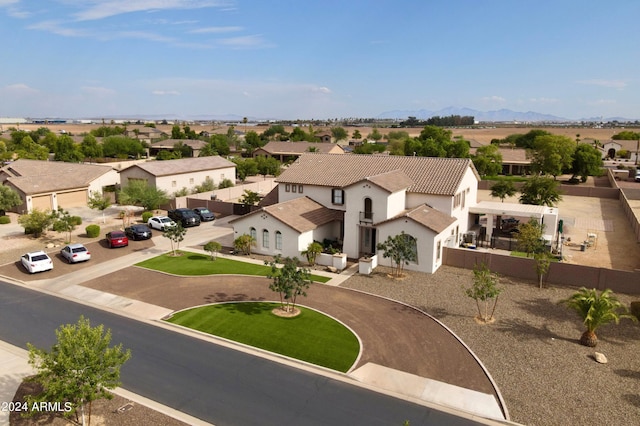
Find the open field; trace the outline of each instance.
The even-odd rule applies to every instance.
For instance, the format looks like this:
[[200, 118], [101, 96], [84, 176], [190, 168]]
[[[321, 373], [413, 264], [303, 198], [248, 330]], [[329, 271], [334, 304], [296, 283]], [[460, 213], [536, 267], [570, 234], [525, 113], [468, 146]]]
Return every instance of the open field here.
[[[540, 128], [554, 134], [563, 135], [575, 139], [579, 133], [581, 140], [588, 139], [607, 140], [624, 129], [620, 128], [599, 128], [561, 127], [515, 126], [510, 127], [462, 128], [451, 129], [454, 136], [461, 136], [466, 139], [471, 139], [479, 142], [488, 144], [492, 139], [503, 138], [509, 135], [518, 133], [522, 134], [534, 129]], [[43, 127], [47, 127], [54, 132], [65, 131], [75, 135], [85, 133], [102, 125], [98, 124], [58, 124], [52, 125], [28, 124], [12, 125], [2, 124], [0, 128], [6, 130], [11, 127], [18, 127], [23, 130], [30, 131]], [[223, 125], [208, 125], [193, 124], [189, 126], [198, 133], [203, 130], [225, 132], [228, 126]], [[386, 134], [390, 131], [395, 131], [399, 130], [406, 131], [412, 136], [417, 136], [423, 128], [406, 128], [400, 129], [382, 128], [378, 129], [382, 134]], [[345, 127], [350, 136], [356, 128], [364, 138], [372, 131], [372, 127]], [[247, 125], [246, 131], [253, 130], [260, 133], [267, 129], [267, 126], [257, 126]], [[170, 134], [172, 125], [156, 125], [157, 128]], [[319, 132], [331, 130], [330, 128], [314, 126], [314, 130]], [[236, 127], [244, 132], [245, 126], [241, 124]], [[291, 131], [291, 126], [286, 130]]]

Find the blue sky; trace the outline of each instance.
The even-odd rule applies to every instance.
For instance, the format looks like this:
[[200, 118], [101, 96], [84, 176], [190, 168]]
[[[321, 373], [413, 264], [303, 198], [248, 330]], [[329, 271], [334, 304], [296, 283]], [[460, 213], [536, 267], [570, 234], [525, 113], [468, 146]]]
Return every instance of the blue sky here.
[[58, 117], [75, 118], [150, 115], [188, 118], [228, 114], [258, 118], [318, 119], [352, 117], [373, 117], [390, 110], [438, 110], [449, 106], [488, 110], [534, 111], [574, 119], [603, 116], [640, 119], [640, 3], [636, 0], [591, 1], [429, 0], [296, 0], [0, 0], [0, 37], [2, 41], [0, 73], [0, 117]]

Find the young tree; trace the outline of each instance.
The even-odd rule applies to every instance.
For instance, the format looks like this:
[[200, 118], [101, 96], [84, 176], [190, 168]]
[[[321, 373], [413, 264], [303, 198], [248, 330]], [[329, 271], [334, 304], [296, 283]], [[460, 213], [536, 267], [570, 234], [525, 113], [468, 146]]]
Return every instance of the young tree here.
[[222, 246], [219, 242], [215, 241], [210, 241], [204, 245], [203, 249], [209, 253], [210, 253], [211, 258], [212, 262], [216, 260], [218, 254], [222, 248]]
[[243, 195], [239, 200], [241, 204], [253, 206], [257, 204], [260, 200], [260, 195], [256, 192], [246, 189], [248, 190], [244, 190], [244, 194]]
[[[311, 286], [310, 272], [308, 268], [299, 267], [299, 259], [287, 257], [283, 259], [278, 254], [271, 263], [265, 261], [265, 265], [271, 266], [271, 270], [267, 277], [273, 280], [269, 287], [270, 290], [279, 293], [281, 307], [285, 312], [292, 313], [295, 311], [296, 300], [299, 295], [306, 296], [306, 290]], [[277, 263], [282, 263], [283, 267], [278, 267]]]
[[305, 249], [301, 254], [305, 256], [310, 266], [314, 266], [316, 261], [317, 255], [321, 253], [324, 247], [319, 243], [314, 241], [308, 244], [306, 251]]
[[234, 248], [238, 251], [246, 255], [251, 255], [251, 246], [255, 246], [256, 242], [255, 238], [248, 234], [244, 234], [237, 237], [234, 241]]
[[160, 205], [167, 203], [169, 198], [165, 191], [151, 186], [145, 181], [132, 180], [128, 182], [127, 186], [123, 187], [119, 194], [119, 198], [120, 204], [128, 204], [141, 206], [150, 211], [158, 209]]
[[584, 324], [587, 330], [581, 335], [580, 342], [583, 346], [596, 347], [598, 340], [595, 331], [602, 325], [614, 322], [618, 325], [620, 318], [628, 318], [636, 321], [635, 317], [627, 314], [627, 308], [615, 297], [610, 289], [606, 289], [599, 294], [596, 289], [587, 289], [583, 287], [569, 298], [561, 301], [566, 306], [578, 313]]
[[54, 147], [55, 157], [54, 156], [55, 161], [72, 162], [76, 163], [84, 161], [84, 155], [79, 145], [75, 143], [71, 137], [67, 135], [61, 135], [57, 140]]
[[551, 178], [537, 176], [533, 176], [526, 181], [521, 189], [521, 195], [519, 199], [521, 204], [546, 205], [550, 207], [554, 206], [559, 201], [562, 199], [558, 186], [558, 182]]
[[500, 198], [502, 203], [506, 197], [510, 197], [514, 195], [518, 191], [512, 181], [503, 179], [495, 183], [491, 188], [491, 197]]
[[378, 243], [377, 250], [383, 250], [383, 258], [391, 258], [394, 266], [393, 269], [393, 275], [396, 277], [401, 277], [403, 273], [404, 265], [417, 261], [416, 239], [402, 231], [400, 234], [393, 236], [388, 236], [386, 240], [382, 243]]
[[108, 391], [120, 386], [120, 368], [131, 356], [130, 350], [123, 350], [122, 344], [110, 347], [111, 339], [111, 331], [102, 325], [91, 327], [90, 321], [81, 316], [77, 324], [69, 324], [59, 327], [55, 332], [57, 341], [50, 351], [39, 349], [28, 343], [29, 363], [38, 371], [34, 379], [43, 386], [44, 391], [40, 395], [28, 397], [29, 403], [59, 401], [69, 402], [71, 410], [65, 413], [65, 417], [76, 416], [79, 409], [81, 416], [81, 424], [85, 425], [85, 404], [89, 404], [88, 415], [89, 423], [91, 415], [91, 403], [95, 400], [103, 398], [111, 399], [112, 395]]
[[362, 136], [359, 130], [357, 129], [353, 131], [352, 136], [353, 139], [358, 140], [362, 139]]
[[376, 142], [380, 141], [383, 137], [383, 135], [382, 135], [377, 127], [375, 127], [371, 130], [373, 131], [367, 135], [367, 139], [370, 139], [375, 141]]
[[179, 249], [180, 242], [183, 241], [187, 231], [178, 220], [177, 225], [170, 227], [166, 228], [163, 234], [164, 237], [170, 239], [172, 252], [172, 256], [177, 256], [177, 252]]
[[21, 204], [22, 204], [22, 200], [17, 192], [10, 187], [4, 185], [0, 185], [0, 211], [6, 211]]
[[261, 156], [256, 159], [257, 164], [258, 172], [265, 177], [268, 175], [277, 176], [281, 173], [281, 162], [276, 159], [272, 157], [263, 157]]
[[102, 145], [98, 144], [95, 136], [91, 134], [87, 134], [83, 139], [80, 148], [84, 156], [88, 158], [92, 161], [97, 158], [103, 157], [103, 152]]
[[37, 208], [34, 208], [31, 213], [18, 216], [18, 223], [25, 229], [25, 233], [32, 234], [37, 238], [50, 226], [53, 220], [50, 210], [44, 211]]
[[543, 225], [533, 218], [528, 221], [529, 222], [518, 224], [517, 243], [518, 250], [526, 253], [528, 258], [533, 254], [541, 252], [544, 250], [543, 230]]
[[71, 236], [72, 232], [76, 229], [77, 224], [76, 219], [73, 218], [68, 211], [65, 210], [60, 206], [57, 211], [52, 212], [51, 216], [53, 221], [52, 226], [55, 232], [67, 232], [67, 242], [71, 242]]
[[106, 223], [105, 214], [104, 216], [104, 211], [111, 206], [111, 199], [107, 195], [102, 193], [99, 191], [92, 191], [90, 195], [87, 203], [89, 208], [93, 209], [98, 210], [102, 213], [103, 223]]
[[542, 289], [544, 276], [548, 273], [551, 263], [552, 259], [552, 255], [547, 251], [542, 251], [534, 253], [535, 267], [539, 282], [539, 288]]
[[[477, 319], [485, 323], [490, 323], [493, 319], [499, 295], [503, 290], [497, 287], [499, 279], [497, 274], [491, 272], [483, 262], [480, 266], [476, 265], [473, 271], [474, 275], [472, 287], [465, 289], [465, 294], [476, 301], [478, 313]], [[490, 306], [493, 301], [490, 314], [489, 312]]]
[[236, 171], [238, 179], [244, 182], [248, 176], [254, 176], [258, 174], [258, 169], [257, 162], [252, 158], [243, 159], [241, 158], [236, 158], [232, 160], [236, 165]]

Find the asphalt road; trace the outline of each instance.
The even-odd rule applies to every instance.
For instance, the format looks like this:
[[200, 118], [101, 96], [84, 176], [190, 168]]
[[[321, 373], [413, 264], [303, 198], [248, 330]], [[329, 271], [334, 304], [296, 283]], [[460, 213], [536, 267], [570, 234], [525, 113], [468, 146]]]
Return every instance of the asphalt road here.
[[122, 387], [175, 409], [217, 425], [281, 425], [285, 424], [308, 425], [401, 425], [408, 419], [411, 425], [474, 425], [479, 423], [371, 391], [363, 388], [227, 348], [134, 320], [5, 283], [0, 281], [0, 339], [25, 349], [27, 342], [48, 350], [55, 341], [54, 331], [60, 324], [75, 323], [81, 314], [88, 317], [93, 325], [103, 324], [112, 331], [112, 344], [121, 343], [132, 351], [132, 357], [122, 369]]

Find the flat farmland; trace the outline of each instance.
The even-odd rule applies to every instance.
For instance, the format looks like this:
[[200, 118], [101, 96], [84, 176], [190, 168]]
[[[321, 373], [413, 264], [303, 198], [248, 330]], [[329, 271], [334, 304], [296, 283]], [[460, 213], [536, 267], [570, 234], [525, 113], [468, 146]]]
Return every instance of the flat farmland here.
[[[623, 128], [600, 128], [529, 126], [493, 127], [465, 128], [450, 128], [453, 135], [487, 144], [493, 139], [501, 139], [512, 134], [524, 134], [533, 129], [542, 129], [553, 134], [562, 135], [574, 139], [578, 134], [581, 140], [587, 139], [606, 140], [611, 139], [613, 135], [624, 130]], [[74, 135], [81, 135], [101, 126], [101, 124], [51, 124], [47, 125], [35, 124], [23, 124], [17, 125], [3, 124], [2, 129], [6, 130], [13, 126], [28, 131], [35, 130], [41, 127], [47, 127], [52, 131], [57, 133], [63, 130]], [[202, 131], [214, 131], [218, 133], [225, 133], [229, 126], [217, 124], [190, 124], [189, 126], [198, 133]], [[369, 126], [356, 127], [348, 125], [345, 129], [350, 137], [356, 129], [364, 138], [373, 131], [373, 127]], [[411, 136], [418, 136], [423, 127], [397, 129], [389, 128], [379, 128], [380, 133], [386, 134], [392, 131], [406, 131]], [[247, 124], [246, 130], [260, 133], [267, 129], [267, 126], [258, 126]], [[172, 125], [157, 125], [156, 128], [170, 134]], [[330, 127], [313, 126], [316, 132], [330, 131]], [[241, 131], [245, 130], [245, 126], [240, 124], [235, 127]], [[285, 126], [286, 131], [292, 131], [292, 126]], [[630, 129], [635, 131], [638, 129]]]

